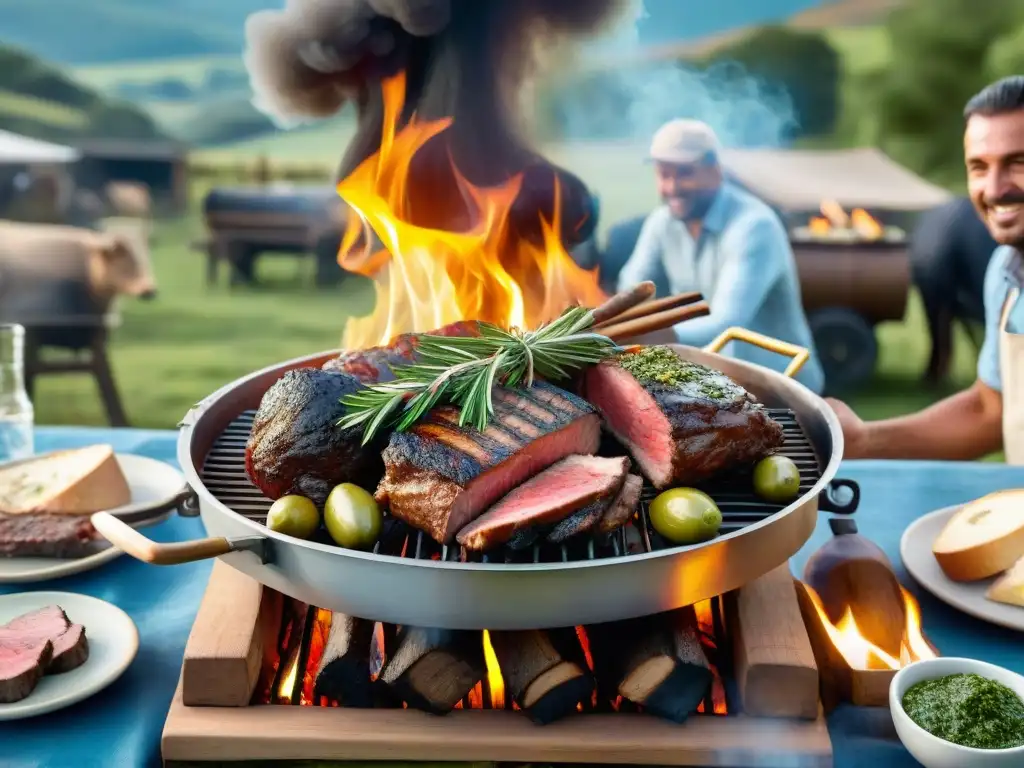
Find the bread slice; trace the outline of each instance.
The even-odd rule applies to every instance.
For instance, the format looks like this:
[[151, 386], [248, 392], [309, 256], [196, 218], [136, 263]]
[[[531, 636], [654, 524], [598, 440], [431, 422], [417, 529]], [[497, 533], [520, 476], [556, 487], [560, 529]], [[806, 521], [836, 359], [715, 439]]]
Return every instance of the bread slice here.
[[0, 468], [0, 513], [10, 515], [37, 514], [88, 515], [96, 512], [126, 505], [131, 502], [131, 493], [126, 479], [110, 445], [99, 444], [77, 449], [58, 451], [8, 467]]
[[1024, 556], [1001, 577], [990, 586], [986, 593], [986, 597], [990, 600], [1017, 606], [1024, 607]]
[[976, 581], [994, 576], [1010, 568], [1024, 553], [1024, 489], [993, 493], [966, 504], [951, 518], [933, 543], [933, 552], [944, 573], [954, 581]]

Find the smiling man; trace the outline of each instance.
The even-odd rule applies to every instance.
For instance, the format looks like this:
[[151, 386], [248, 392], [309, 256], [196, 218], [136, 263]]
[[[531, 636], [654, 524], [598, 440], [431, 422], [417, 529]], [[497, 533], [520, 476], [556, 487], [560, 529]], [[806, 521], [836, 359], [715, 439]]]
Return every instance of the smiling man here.
[[[679, 343], [703, 347], [730, 326], [738, 326], [809, 349], [812, 357], [796, 377], [815, 393], [823, 390], [824, 378], [802, 304], [799, 280], [786, 228], [770, 206], [723, 178], [719, 141], [709, 126], [700, 121], [680, 119], [665, 124], [652, 139], [650, 158], [654, 166], [657, 189], [664, 203], [647, 217], [634, 250], [619, 276], [619, 290], [625, 290], [644, 280], [654, 281], [660, 296], [699, 290], [708, 300], [712, 313], [677, 325], [674, 330]], [[744, 343], [731, 342], [722, 353], [781, 371], [790, 360]]]
[[863, 423], [843, 402], [830, 401], [843, 426], [847, 458], [911, 458], [969, 460], [1003, 449], [1008, 463], [1024, 466], [1024, 302], [1019, 298], [1024, 281], [1024, 149], [1024, 76], [1015, 76], [993, 83], [967, 102], [964, 147], [969, 193], [976, 209], [999, 248], [994, 253], [986, 272], [984, 289], [986, 338], [979, 356], [977, 381], [969, 388], [913, 415], [880, 421]]

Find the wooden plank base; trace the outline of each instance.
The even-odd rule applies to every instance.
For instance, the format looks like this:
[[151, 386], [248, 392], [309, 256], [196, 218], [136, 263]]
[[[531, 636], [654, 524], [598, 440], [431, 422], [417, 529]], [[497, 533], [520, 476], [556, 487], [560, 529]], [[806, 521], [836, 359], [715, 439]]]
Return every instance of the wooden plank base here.
[[813, 721], [770, 718], [696, 716], [681, 725], [640, 714], [591, 714], [575, 716], [545, 726], [535, 725], [521, 712], [456, 710], [442, 717], [407, 709], [352, 709], [273, 705], [238, 708], [184, 707], [179, 684], [166, 721], [162, 739], [162, 756], [168, 762], [271, 760], [403, 761], [414, 762], [486, 762], [704, 766], [736, 768], [832, 768], [831, 743], [823, 717]]

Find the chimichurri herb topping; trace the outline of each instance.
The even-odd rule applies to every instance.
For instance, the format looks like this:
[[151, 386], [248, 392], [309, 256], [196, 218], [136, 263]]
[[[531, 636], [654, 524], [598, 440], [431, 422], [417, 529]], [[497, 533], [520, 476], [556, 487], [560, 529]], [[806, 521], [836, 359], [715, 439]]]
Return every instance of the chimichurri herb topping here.
[[903, 696], [902, 705], [908, 716], [918, 725], [936, 737], [962, 746], [981, 749], [1005, 749], [1024, 745], [1024, 701], [1011, 689], [997, 682], [975, 674], [954, 674], [936, 679], [923, 681], [910, 687]]
[[707, 367], [681, 359], [675, 352], [665, 346], [648, 346], [635, 351], [631, 351], [618, 357], [620, 364], [639, 381], [649, 383], [659, 383], [670, 386], [677, 386], [685, 384], [696, 384], [700, 393], [711, 399], [719, 399], [727, 396], [727, 391], [716, 383], [717, 374]]

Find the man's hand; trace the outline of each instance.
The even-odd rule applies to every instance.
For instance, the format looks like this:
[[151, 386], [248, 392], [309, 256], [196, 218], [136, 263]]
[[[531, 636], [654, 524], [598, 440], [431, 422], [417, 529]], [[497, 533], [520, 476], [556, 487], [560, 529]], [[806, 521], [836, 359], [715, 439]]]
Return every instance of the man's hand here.
[[841, 401], [833, 398], [824, 398], [838, 418], [844, 437], [844, 446], [843, 457], [849, 459], [863, 458], [867, 455], [868, 429], [865, 423], [848, 405]]

